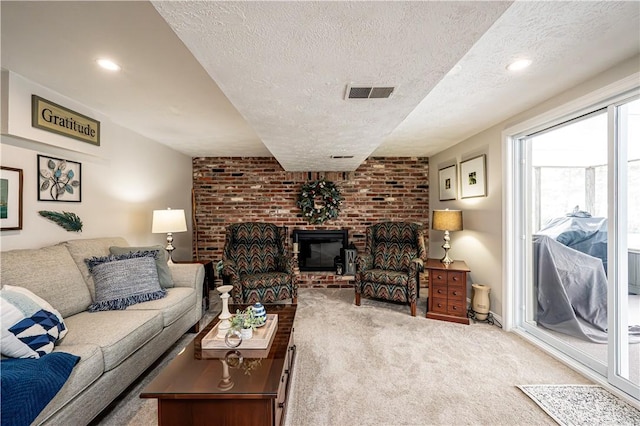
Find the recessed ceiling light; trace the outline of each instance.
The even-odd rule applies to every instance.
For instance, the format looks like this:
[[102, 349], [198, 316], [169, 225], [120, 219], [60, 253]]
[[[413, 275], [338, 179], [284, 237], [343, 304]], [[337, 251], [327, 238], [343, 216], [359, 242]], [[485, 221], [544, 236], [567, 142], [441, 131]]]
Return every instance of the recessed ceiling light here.
[[508, 70], [512, 71], [516, 71], [524, 69], [531, 65], [532, 61], [528, 59], [519, 59], [509, 64], [506, 68]]
[[119, 65], [112, 61], [108, 59], [98, 59], [96, 61], [100, 67], [112, 71], [118, 71], [122, 68]]

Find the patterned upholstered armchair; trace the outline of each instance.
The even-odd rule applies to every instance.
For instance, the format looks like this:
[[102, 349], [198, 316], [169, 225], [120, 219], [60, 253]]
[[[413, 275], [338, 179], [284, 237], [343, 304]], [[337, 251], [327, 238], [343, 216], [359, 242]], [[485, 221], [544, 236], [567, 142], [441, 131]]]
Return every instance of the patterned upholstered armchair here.
[[293, 271], [294, 267], [293, 258], [287, 254], [285, 247], [286, 228], [267, 223], [248, 222], [235, 224], [227, 226], [223, 256], [223, 264], [222, 275], [233, 285], [232, 296], [233, 303], [237, 304], [268, 303], [291, 298], [293, 303], [297, 303], [297, 281]]
[[419, 281], [419, 272], [422, 271], [426, 254], [423, 232], [420, 226], [414, 223], [396, 222], [384, 222], [367, 227], [366, 248], [365, 253], [357, 257], [357, 269], [355, 287], [355, 305], [360, 306], [361, 296], [383, 299], [391, 301], [408, 303], [411, 308], [411, 315], [416, 316], [417, 296]]

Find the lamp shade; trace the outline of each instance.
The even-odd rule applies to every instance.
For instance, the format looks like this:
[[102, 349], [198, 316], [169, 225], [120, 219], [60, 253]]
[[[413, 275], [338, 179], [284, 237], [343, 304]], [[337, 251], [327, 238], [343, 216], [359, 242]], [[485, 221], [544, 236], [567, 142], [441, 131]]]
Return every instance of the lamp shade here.
[[449, 231], [459, 231], [463, 229], [462, 211], [458, 210], [450, 210], [434, 210], [432, 218], [432, 230]]
[[183, 232], [187, 231], [187, 228], [184, 210], [182, 209], [168, 209], [164, 210], [153, 210], [152, 233], [164, 233]]

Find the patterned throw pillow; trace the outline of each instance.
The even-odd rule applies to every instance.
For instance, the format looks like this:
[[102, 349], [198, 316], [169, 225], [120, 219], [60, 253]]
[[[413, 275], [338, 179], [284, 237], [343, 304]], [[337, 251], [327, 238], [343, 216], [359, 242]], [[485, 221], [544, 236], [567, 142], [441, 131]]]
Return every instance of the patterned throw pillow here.
[[154, 246], [142, 247], [123, 247], [113, 246], [109, 247], [110, 253], [116, 255], [139, 251], [140, 252], [149, 252], [153, 251], [155, 254], [155, 258], [159, 281], [162, 288], [170, 288], [174, 287], [174, 284], [171, 272], [168, 265], [169, 255], [166, 249], [159, 245]]
[[56, 342], [64, 337], [68, 331], [59, 312], [47, 302], [27, 289], [14, 286], [6, 285], [0, 290], [1, 330], [1, 349], [2, 355], [15, 358], [36, 358], [52, 352]]
[[85, 260], [94, 280], [95, 286], [95, 302], [89, 306], [88, 310], [92, 312], [108, 310], [122, 310], [131, 305], [147, 301], [159, 299], [166, 296], [166, 291], [160, 287], [155, 259], [155, 252], [134, 252], [117, 255], [112, 255], [101, 257], [95, 257]]

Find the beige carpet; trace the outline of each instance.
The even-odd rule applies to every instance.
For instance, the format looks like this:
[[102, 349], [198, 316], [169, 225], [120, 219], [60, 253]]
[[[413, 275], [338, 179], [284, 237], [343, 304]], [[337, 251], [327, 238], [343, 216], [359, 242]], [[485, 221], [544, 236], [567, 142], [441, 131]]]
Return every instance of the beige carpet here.
[[[515, 386], [530, 384], [586, 384], [590, 382], [517, 336], [487, 324], [461, 325], [424, 318], [426, 299], [419, 299], [418, 317], [410, 317], [408, 306], [364, 299], [361, 307], [353, 306], [353, 289], [301, 289], [295, 325], [295, 341], [298, 349], [286, 422], [287, 426], [324, 425], [461, 425], [465, 424], [500, 425], [536, 425], [555, 424], [549, 416]], [[94, 423], [102, 425], [156, 425], [156, 400], [142, 400], [137, 397], [144, 386], [172, 356], [170, 353]], [[186, 336], [173, 350], [174, 355], [188, 341]]]

